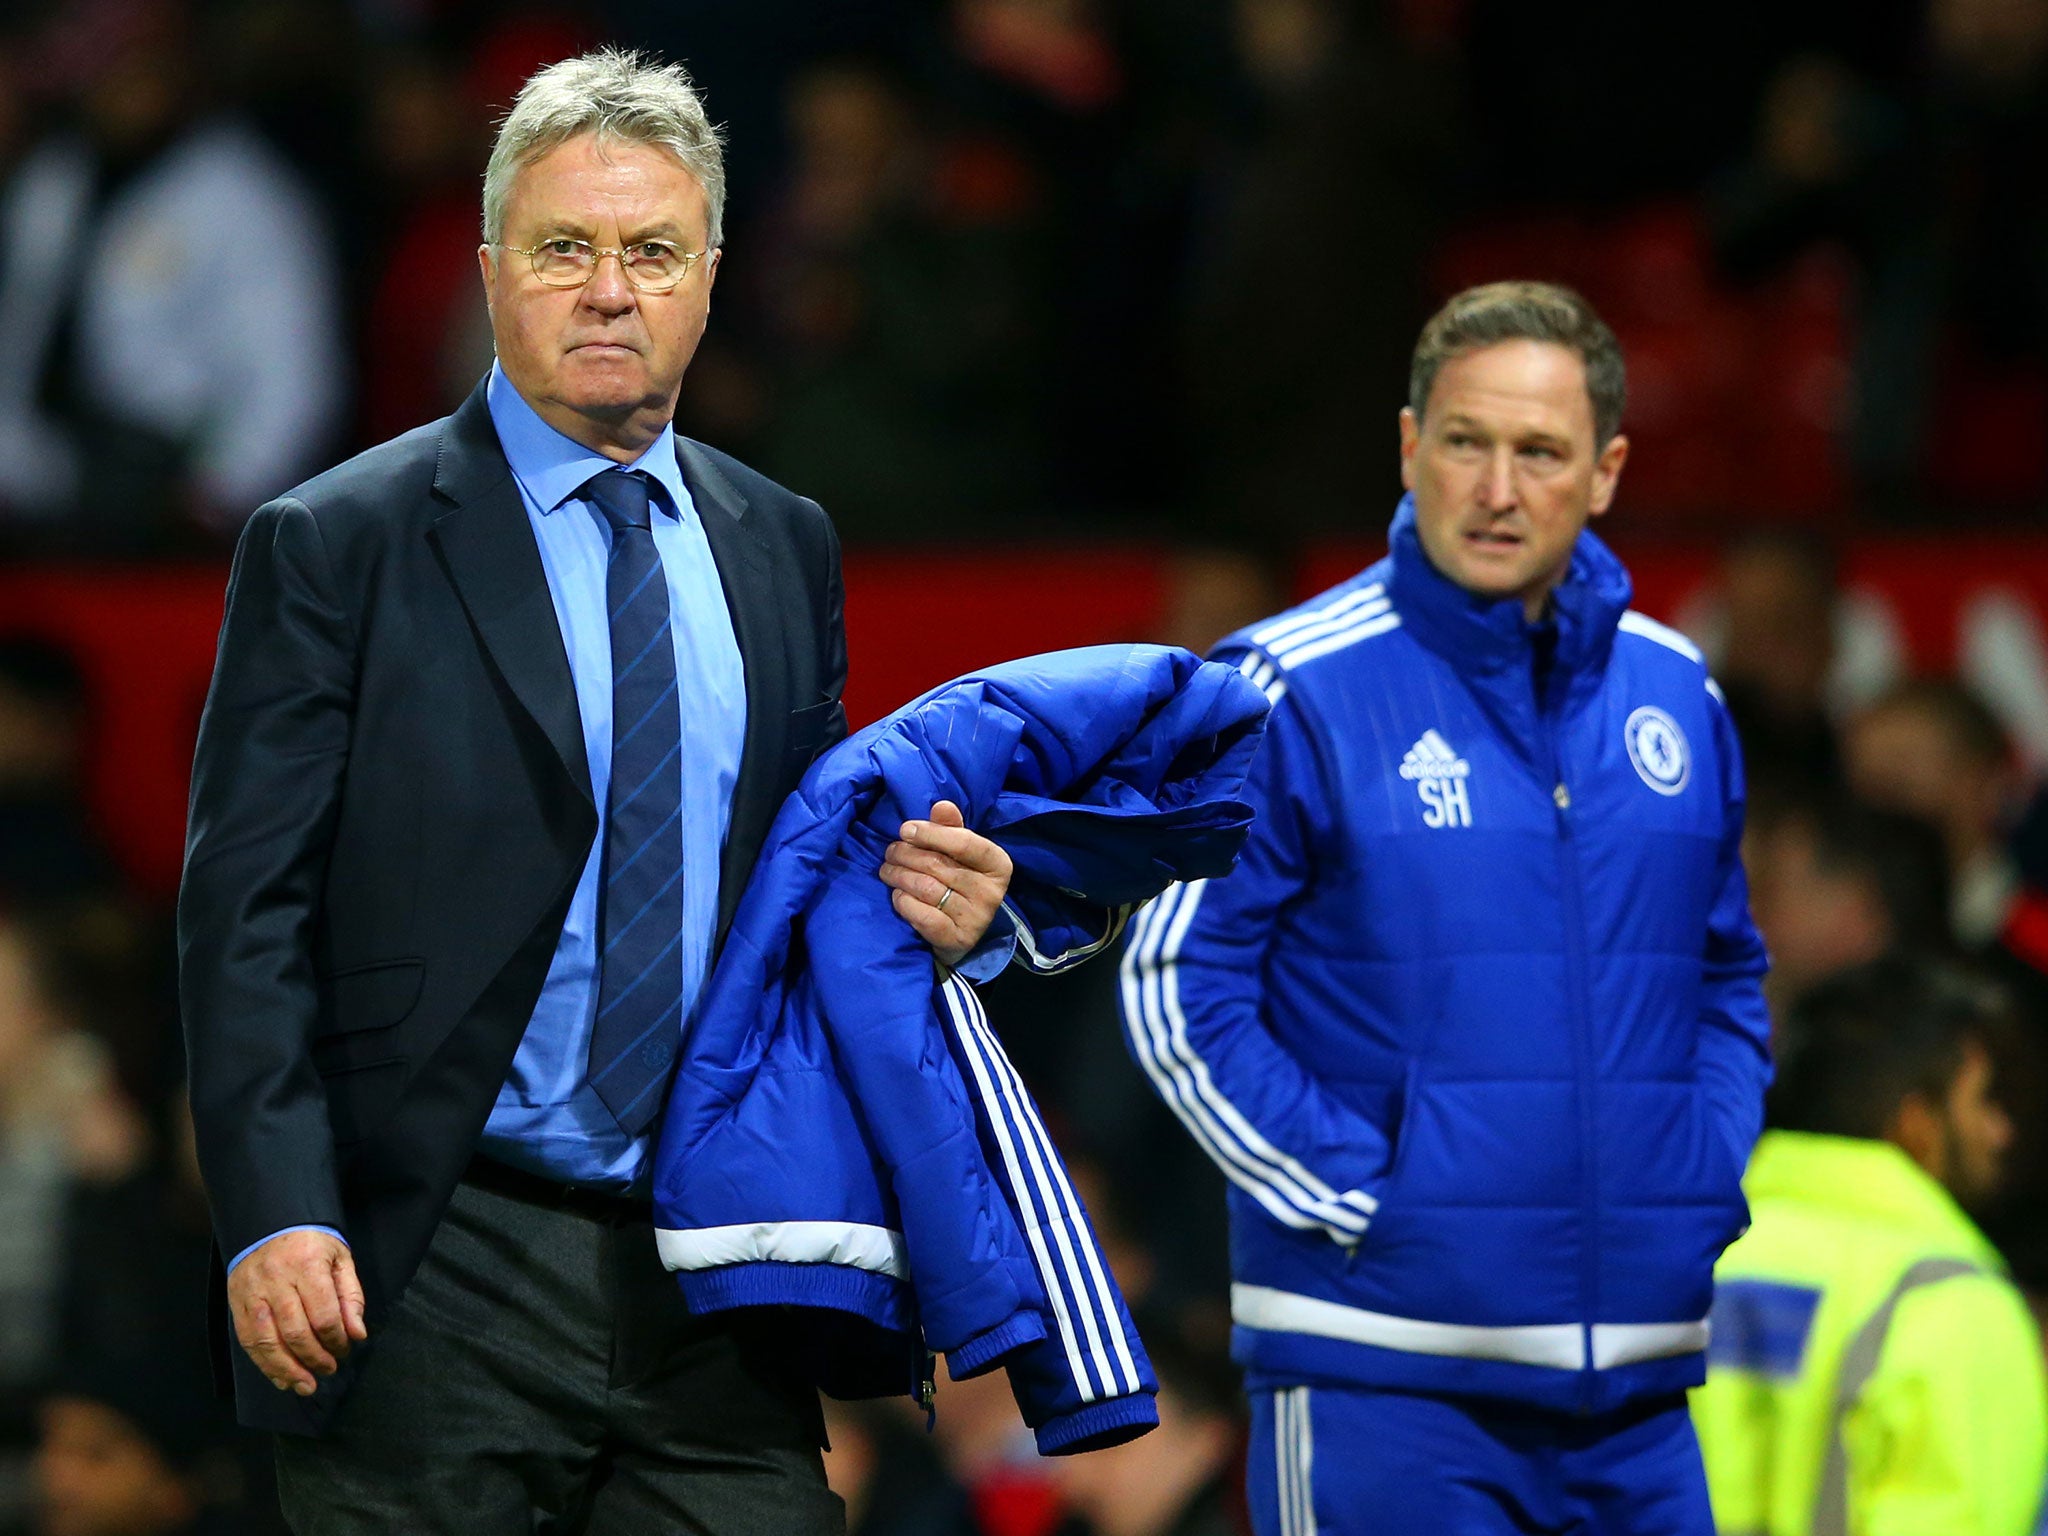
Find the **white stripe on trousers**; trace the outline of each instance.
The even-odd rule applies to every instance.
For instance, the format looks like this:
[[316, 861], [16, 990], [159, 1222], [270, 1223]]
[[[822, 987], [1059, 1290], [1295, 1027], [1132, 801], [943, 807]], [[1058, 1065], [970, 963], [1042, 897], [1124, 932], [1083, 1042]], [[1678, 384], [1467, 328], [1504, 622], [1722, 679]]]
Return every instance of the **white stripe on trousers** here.
[[1276, 1496], [1280, 1519], [1280, 1536], [1314, 1536], [1317, 1528], [1313, 1496], [1313, 1443], [1310, 1389], [1305, 1386], [1277, 1391], [1274, 1395], [1274, 1420]]

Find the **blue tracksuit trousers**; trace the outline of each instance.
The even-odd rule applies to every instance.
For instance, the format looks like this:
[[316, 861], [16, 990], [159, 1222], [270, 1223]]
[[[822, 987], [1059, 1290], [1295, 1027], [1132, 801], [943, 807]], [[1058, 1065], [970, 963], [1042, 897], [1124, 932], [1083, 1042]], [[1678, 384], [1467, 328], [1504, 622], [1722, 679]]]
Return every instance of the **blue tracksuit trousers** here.
[[1459, 1536], [1714, 1536], [1700, 1455], [1683, 1396], [1659, 1400], [1603, 1417], [1575, 1418], [1502, 1403], [1333, 1386], [1300, 1386], [1251, 1393], [1253, 1418], [1247, 1488], [1256, 1536], [1379, 1536], [1380, 1532]]

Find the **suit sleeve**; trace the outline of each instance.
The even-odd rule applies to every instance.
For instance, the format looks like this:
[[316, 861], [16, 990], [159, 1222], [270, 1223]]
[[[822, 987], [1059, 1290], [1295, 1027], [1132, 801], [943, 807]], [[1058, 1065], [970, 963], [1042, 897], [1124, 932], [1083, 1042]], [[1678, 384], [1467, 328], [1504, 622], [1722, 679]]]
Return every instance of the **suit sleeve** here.
[[1262, 1014], [1263, 973], [1288, 908], [1314, 884], [1316, 850], [1330, 847], [1335, 832], [1325, 780], [1299, 703], [1280, 695], [1244, 792], [1256, 815], [1238, 866], [1228, 877], [1172, 886], [1139, 914], [1123, 961], [1121, 997], [1127, 1044], [1157, 1092], [1226, 1176], [1282, 1225], [1320, 1231], [1342, 1246], [1354, 1245], [1366, 1231], [1391, 1154], [1384, 1131], [1329, 1093], [1276, 1038]]
[[1708, 683], [1717, 754], [1723, 766], [1724, 812], [1713, 905], [1710, 913], [1703, 954], [1703, 999], [1696, 1061], [1700, 1082], [1717, 1124], [1727, 1140], [1738, 1167], [1745, 1166], [1762, 1125], [1764, 1095], [1772, 1076], [1769, 1015], [1761, 984], [1768, 965], [1764, 945], [1749, 913], [1747, 884], [1741, 857], [1745, 795], [1739, 743], [1730, 717], [1716, 687]]
[[197, 1148], [223, 1253], [236, 1254], [269, 1234], [304, 1224], [344, 1230], [325, 1092], [310, 1052], [318, 1014], [311, 939], [349, 748], [356, 669], [355, 638], [338, 599], [319, 529], [307, 507], [288, 498], [261, 508], [243, 532], [230, 578], [224, 623], [195, 757], [184, 875], [179, 900], [180, 989]]

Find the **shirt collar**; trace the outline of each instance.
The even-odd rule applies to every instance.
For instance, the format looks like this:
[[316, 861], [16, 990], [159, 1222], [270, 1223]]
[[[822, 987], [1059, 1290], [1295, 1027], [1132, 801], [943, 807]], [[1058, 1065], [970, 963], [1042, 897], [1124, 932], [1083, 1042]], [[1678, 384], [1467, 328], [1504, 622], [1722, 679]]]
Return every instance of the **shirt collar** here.
[[645, 472], [667, 492], [666, 501], [654, 497], [654, 506], [664, 506], [680, 518], [691, 504], [678, 464], [672, 423], [665, 425], [657, 438], [640, 457], [625, 467], [566, 437], [539, 416], [494, 361], [487, 385], [487, 405], [512, 473], [544, 515], [553, 512], [597, 473], [622, 467]]

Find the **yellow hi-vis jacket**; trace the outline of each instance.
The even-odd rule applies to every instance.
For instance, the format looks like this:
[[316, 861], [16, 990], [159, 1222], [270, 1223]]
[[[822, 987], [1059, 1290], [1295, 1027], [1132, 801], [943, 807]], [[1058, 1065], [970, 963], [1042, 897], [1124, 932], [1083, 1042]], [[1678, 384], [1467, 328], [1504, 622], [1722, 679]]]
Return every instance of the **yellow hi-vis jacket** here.
[[2048, 1472], [2048, 1374], [2035, 1324], [1992, 1247], [1943, 1188], [1896, 1146], [1877, 1141], [1772, 1131], [1756, 1147], [1745, 1183], [1753, 1224], [1717, 1265], [1707, 1384], [1691, 1396], [1718, 1530], [1724, 1536], [2030, 1536], [2040, 1515]]

